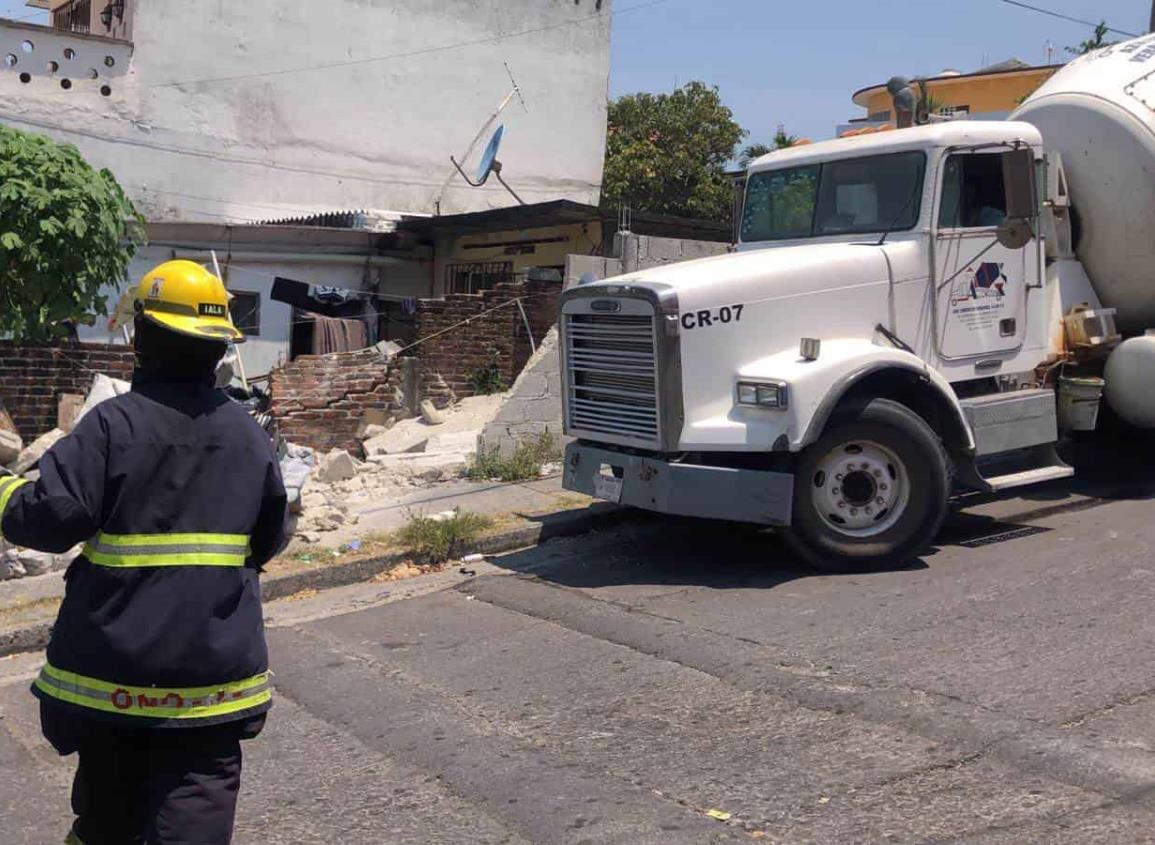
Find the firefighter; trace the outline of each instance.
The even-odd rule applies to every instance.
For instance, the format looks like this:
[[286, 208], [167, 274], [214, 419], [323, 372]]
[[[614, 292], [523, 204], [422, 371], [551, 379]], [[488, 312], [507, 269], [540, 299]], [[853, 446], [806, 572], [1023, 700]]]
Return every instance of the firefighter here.
[[0, 479], [0, 534], [12, 544], [59, 554], [84, 541], [83, 551], [65, 573], [67, 589], [34, 693], [40, 700], [43, 733], [61, 755], [80, 755], [71, 799], [76, 820], [67, 841], [87, 845], [223, 845], [231, 840], [241, 769], [241, 741], [258, 735], [271, 701], [258, 574], [284, 544], [287, 502], [272, 442], [244, 409], [215, 388], [215, 370], [230, 343], [244, 340], [230, 319], [227, 293], [221, 281], [193, 262], [175, 261], [160, 265], [130, 292], [137, 362], [131, 392], [97, 405], [39, 463], [39, 480]]

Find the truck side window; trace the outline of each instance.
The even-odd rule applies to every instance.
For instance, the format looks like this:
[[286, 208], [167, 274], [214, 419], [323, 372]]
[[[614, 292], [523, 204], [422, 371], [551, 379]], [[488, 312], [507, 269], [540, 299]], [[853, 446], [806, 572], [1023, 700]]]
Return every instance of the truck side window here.
[[999, 154], [955, 154], [948, 157], [944, 170], [943, 191], [939, 217], [939, 227], [945, 229], [972, 228], [987, 228], [999, 226], [1006, 216], [1006, 200], [1001, 159]]

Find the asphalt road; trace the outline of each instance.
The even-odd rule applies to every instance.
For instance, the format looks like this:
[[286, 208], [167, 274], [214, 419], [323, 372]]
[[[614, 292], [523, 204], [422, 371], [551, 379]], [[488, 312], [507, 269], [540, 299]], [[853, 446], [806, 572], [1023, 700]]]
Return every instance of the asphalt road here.
[[[820, 576], [796, 565], [776, 538], [729, 526], [667, 520], [630, 526], [502, 558], [471, 576], [455, 571], [399, 584], [356, 587], [269, 607], [278, 699], [267, 733], [249, 747], [237, 843], [625, 843], [802, 842], [1155, 843], [1155, 510], [1149, 500], [1126, 498], [1016, 523], [956, 516], [935, 551], [909, 569], [863, 576]], [[0, 839], [6, 845], [58, 843], [66, 828], [69, 769], [40, 742], [26, 682], [37, 661], [32, 655], [0, 662]]]

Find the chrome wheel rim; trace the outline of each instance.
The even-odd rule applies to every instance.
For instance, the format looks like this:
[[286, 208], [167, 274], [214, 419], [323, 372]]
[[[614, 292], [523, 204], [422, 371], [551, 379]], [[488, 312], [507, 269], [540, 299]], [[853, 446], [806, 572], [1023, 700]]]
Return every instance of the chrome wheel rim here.
[[830, 450], [818, 463], [810, 480], [811, 501], [816, 512], [827, 526], [838, 533], [851, 538], [861, 538], [875, 536], [891, 528], [902, 516], [909, 501], [910, 481], [905, 465], [891, 449], [871, 441], [853, 440], [842, 443]]

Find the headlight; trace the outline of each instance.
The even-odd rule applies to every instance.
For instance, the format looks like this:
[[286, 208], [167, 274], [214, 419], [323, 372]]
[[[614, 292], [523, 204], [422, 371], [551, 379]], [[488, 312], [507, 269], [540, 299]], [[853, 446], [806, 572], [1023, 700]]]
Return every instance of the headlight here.
[[742, 381], [737, 384], [737, 398], [740, 405], [777, 409], [786, 409], [788, 405], [788, 398], [787, 383], [778, 381], [752, 382]]

